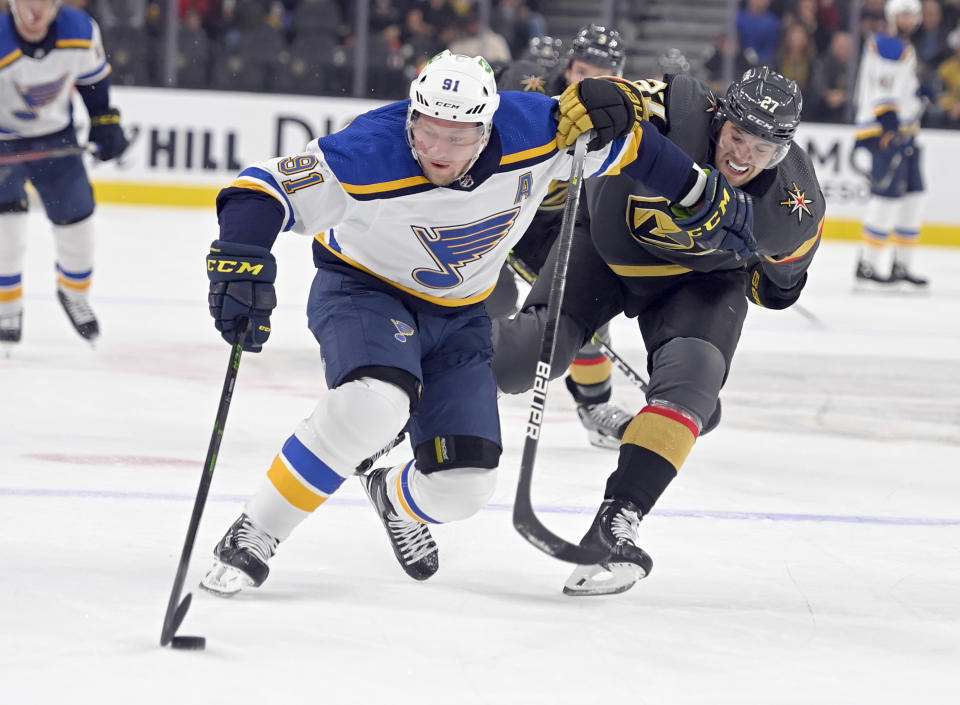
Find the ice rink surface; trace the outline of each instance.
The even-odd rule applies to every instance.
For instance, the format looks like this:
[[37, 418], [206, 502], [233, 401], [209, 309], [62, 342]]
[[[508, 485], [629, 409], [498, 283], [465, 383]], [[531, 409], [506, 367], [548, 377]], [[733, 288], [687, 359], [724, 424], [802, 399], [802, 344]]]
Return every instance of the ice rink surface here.
[[[95, 352], [75, 335], [55, 299], [51, 238], [45, 220], [34, 215], [27, 262], [24, 340], [9, 359], [0, 359], [0, 701], [13, 704], [291, 703], [544, 704], [625, 702], [660, 705], [956, 703], [960, 689], [960, 250], [920, 248], [916, 264], [934, 283], [928, 296], [852, 293], [853, 245], [825, 243], [800, 302], [808, 313], [752, 309], [723, 399], [724, 424], [699, 442], [680, 475], [642, 526], [642, 544], [656, 561], [652, 576], [620, 596], [569, 599], [559, 591], [570, 568], [536, 551], [513, 531], [510, 516], [528, 396], [503, 398], [504, 453], [494, 502], [472, 520], [433, 529], [440, 546], [441, 571], [427, 583], [414, 583], [396, 565], [381, 526], [357, 482], [352, 480], [281, 546], [265, 586], [227, 601], [198, 592], [180, 633], [207, 636], [204, 653], [159, 648], [162, 621], [209, 440], [228, 353], [207, 315], [204, 257], [217, 228], [213, 212], [102, 207], [93, 300], [104, 332]], [[210, 550], [256, 488], [283, 441], [324, 392], [319, 355], [302, 313], [312, 270], [308, 240], [287, 235], [278, 243], [279, 279], [273, 337], [262, 354], [245, 356], [187, 583], [191, 590], [209, 563]], [[535, 474], [533, 502], [548, 527], [577, 540], [591, 519], [617, 454], [589, 447], [566, 391], [554, 384]], [[644, 370], [643, 345], [632, 321], [615, 321], [613, 347]], [[637, 410], [643, 397], [615, 371], [615, 399]]]

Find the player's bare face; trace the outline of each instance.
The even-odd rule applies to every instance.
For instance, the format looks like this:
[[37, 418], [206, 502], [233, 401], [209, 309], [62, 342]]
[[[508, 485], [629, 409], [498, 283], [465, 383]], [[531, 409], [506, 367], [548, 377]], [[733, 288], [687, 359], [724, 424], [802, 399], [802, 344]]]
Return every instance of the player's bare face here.
[[586, 78], [592, 78], [600, 76], [608, 76], [612, 73], [610, 69], [606, 67], [577, 60], [574, 60], [564, 73], [567, 81], [567, 85], [577, 83]]
[[29, 42], [40, 42], [47, 34], [50, 26], [57, 14], [58, 6], [56, 0], [12, 0], [17, 30], [22, 37]]
[[717, 142], [715, 158], [716, 166], [732, 186], [737, 187], [744, 185], [757, 176], [777, 156], [777, 145], [750, 134], [744, 131], [728, 120], [722, 126]]
[[424, 174], [431, 183], [440, 186], [446, 186], [461, 177], [470, 165], [481, 146], [482, 128], [478, 123], [465, 123], [446, 120], [420, 115], [412, 125], [413, 144]]

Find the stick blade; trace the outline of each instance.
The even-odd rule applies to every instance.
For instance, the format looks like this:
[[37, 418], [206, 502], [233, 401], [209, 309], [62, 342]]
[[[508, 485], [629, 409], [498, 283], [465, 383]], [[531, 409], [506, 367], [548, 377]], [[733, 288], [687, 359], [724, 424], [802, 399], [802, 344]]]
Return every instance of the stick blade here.
[[172, 615], [168, 615], [168, 619], [164, 622], [161, 638], [161, 646], [167, 646], [173, 640], [189, 609], [192, 599], [192, 593], [188, 593], [180, 603]]
[[606, 552], [587, 548], [569, 542], [550, 531], [536, 516], [529, 502], [524, 502], [522, 497], [518, 497], [514, 505], [513, 522], [514, 528], [531, 544], [543, 552], [559, 560], [579, 565], [603, 564], [609, 560], [609, 556]]

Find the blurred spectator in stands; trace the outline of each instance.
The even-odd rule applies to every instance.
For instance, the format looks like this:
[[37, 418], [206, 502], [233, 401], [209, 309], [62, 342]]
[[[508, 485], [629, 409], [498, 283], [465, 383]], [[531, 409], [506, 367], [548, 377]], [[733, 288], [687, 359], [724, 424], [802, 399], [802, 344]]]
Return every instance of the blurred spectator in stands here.
[[[721, 33], [714, 36], [713, 46], [705, 53], [704, 70], [706, 74], [706, 81], [711, 89], [716, 93], [721, 94], [725, 91], [728, 84], [733, 78], [740, 77], [747, 69], [758, 64], [758, 58], [756, 52], [751, 49], [745, 50], [741, 48], [739, 41], [735, 38], [729, 43], [727, 33]], [[732, 58], [732, 75], [728, 76], [725, 75], [727, 64]]]
[[939, 106], [941, 110], [941, 126], [951, 128], [960, 128], [960, 25], [948, 35], [947, 41], [948, 45], [953, 51], [953, 55], [941, 64], [938, 70], [942, 83], [942, 90], [939, 100]]
[[926, 73], [934, 73], [939, 65], [950, 56], [951, 52], [946, 41], [949, 28], [943, 24], [943, 13], [940, 3], [935, 0], [925, 0], [922, 4], [921, 25], [910, 38], [916, 50], [922, 76]]
[[960, 0], [941, 0], [941, 6], [943, 14], [943, 25], [948, 28], [957, 26], [960, 22]]
[[781, 20], [769, 10], [770, 0], [746, 0], [746, 6], [737, 13], [736, 25], [740, 43], [744, 50], [752, 50], [757, 54], [758, 63], [772, 65], [774, 61], [780, 37]]
[[483, 56], [491, 65], [497, 65], [509, 63], [512, 57], [511, 50], [506, 38], [489, 27], [483, 27], [475, 10], [471, 9], [461, 25], [457, 38], [448, 45], [449, 50], [454, 53], [469, 56]]
[[782, 26], [784, 32], [791, 24], [799, 24], [805, 27], [817, 54], [824, 52], [829, 47], [831, 32], [820, 22], [818, 0], [797, 0], [793, 9], [784, 15]]
[[86, 10], [93, 15], [102, 29], [108, 29], [116, 27], [133, 28], [141, 28], [145, 25], [147, 13], [147, 0], [90, 0], [86, 3]]
[[794, 23], [787, 26], [784, 32], [781, 46], [779, 50], [776, 65], [778, 71], [786, 77], [795, 81], [804, 93], [809, 83], [811, 66], [812, 61], [816, 53], [812, 40], [805, 25], [800, 23]]
[[526, 0], [499, 0], [491, 14], [491, 28], [506, 39], [513, 56], [518, 56], [523, 53], [532, 37], [546, 35], [546, 22], [542, 15], [533, 12]]
[[859, 54], [863, 52], [864, 44], [873, 33], [885, 32], [887, 24], [884, 12], [885, 0], [865, 0], [861, 9], [860, 30], [860, 45], [857, 49]]
[[207, 88], [209, 83], [208, 74], [210, 52], [208, 35], [203, 26], [203, 19], [200, 13], [194, 9], [188, 9], [185, 14], [177, 38], [178, 47], [176, 60], [177, 80], [177, 86], [185, 88]]
[[[390, 39], [391, 45], [394, 41], [402, 43], [400, 34], [404, 23], [404, 15], [400, 8], [394, 0], [373, 0], [370, 10], [370, 34], [380, 33], [389, 28], [395, 27], [397, 31], [395, 36]], [[353, 30], [353, 21], [351, 16], [350, 26]]]
[[809, 87], [804, 92], [804, 119], [810, 121], [841, 123], [845, 121], [847, 106], [851, 96], [849, 81], [849, 66], [854, 57], [853, 39], [849, 32], [841, 31], [834, 34], [827, 53], [816, 58], [813, 62]]
[[455, 10], [444, 0], [414, 0], [406, 15], [405, 22], [407, 35], [406, 40], [412, 47], [418, 61], [432, 56], [441, 51], [457, 37], [459, 17]]

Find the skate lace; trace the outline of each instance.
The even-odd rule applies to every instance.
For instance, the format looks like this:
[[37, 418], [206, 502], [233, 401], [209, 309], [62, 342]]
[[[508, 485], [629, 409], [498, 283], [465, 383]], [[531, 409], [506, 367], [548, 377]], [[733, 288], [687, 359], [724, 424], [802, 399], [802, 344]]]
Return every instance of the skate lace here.
[[611, 402], [605, 402], [582, 407], [582, 416], [594, 429], [616, 437], [621, 426], [632, 418], [632, 416]]
[[628, 542], [635, 545], [638, 539], [640, 517], [639, 513], [622, 507], [614, 516], [611, 521], [611, 532], [617, 539], [618, 543]]
[[235, 535], [236, 544], [252, 553], [260, 560], [265, 563], [273, 556], [279, 541], [268, 534], [259, 530], [249, 521], [245, 520], [238, 528]]
[[63, 303], [71, 319], [79, 325], [95, 320], [95, 314], [85, 298], [65, 296]]
[[433, 553], [436, 549], [436, 545], [431, 536], [429, 531], [425, 525], [414, 521], [401, 519], [395, 515], [390, 515], [387, 520], [390, 533], [394, 541], [404, 558], [405, 563], [409, 565]]

